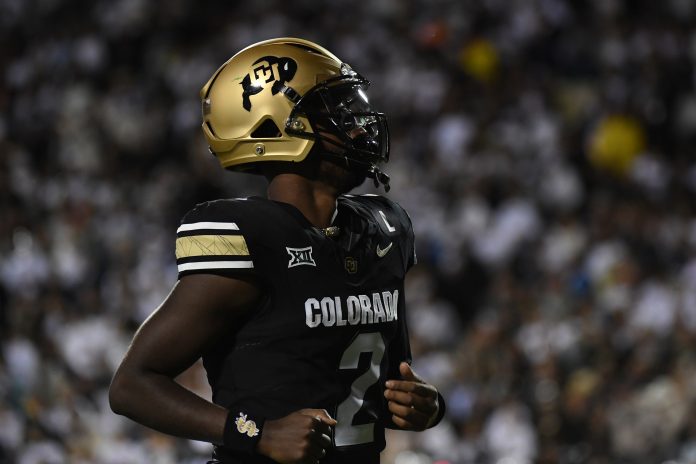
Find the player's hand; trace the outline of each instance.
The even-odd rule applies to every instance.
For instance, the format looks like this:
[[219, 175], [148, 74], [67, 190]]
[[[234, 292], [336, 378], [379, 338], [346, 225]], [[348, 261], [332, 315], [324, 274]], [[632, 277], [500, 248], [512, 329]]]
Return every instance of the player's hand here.
[[412, 430], [419, 431], [424, 430], [431, 426], [437, 418], [439, 409], [437, 389], [417, 376], [408, 363], [402, 362], [399, 367], [403, 380], [387, 380], [384, 395], [388, 402], [388, 408], [392, 414], [392, 421], [398, 427], [404, 430]]
[[324, 456], [331, 445], [330, 430], [337, 422], [324, 409], [302, 409], [282, 418], [274, 420], [266, 420], [262, 434], [257, 446], [257, 451], [261, 454], [266, 456], [281, 464], [314, 464], [319, 462]]

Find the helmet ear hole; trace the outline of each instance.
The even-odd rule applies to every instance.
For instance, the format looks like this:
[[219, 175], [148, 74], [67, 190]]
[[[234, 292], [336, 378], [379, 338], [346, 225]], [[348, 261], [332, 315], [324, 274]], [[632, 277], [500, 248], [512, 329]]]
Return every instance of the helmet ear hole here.
[[278, 127], [272, 119], [265, 119], [251, 134], [251, 138], [278, 138], [282, 137], [282, 133]]

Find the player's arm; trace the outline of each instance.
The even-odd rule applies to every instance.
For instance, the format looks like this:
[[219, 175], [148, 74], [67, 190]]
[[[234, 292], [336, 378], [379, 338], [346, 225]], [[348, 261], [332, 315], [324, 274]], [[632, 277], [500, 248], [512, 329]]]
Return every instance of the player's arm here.
[[233, 332], [241, 317], [257, 305], [261, 294], [258, 286], [254, 282], [208, 274], [195, 274], [182, 277], [162, 304], [145, 322], [136, 333], [135, 337], [113, 379], [109, 393], [110, 404], [115, 413], [125, 415], [142, 424], [165, 433], [187, 438], [222, 444], [228, 411], [202, 398], [175, 382], [174, 378], [194, 363], [210, 347], [222, 337]]
[[[390, 359], [401, 361], [391, 366], [385, 386], [384, 394], [391, 417], [386, 426], [390, 428], [420, 431], [437, 425], [444, 415], [445, 409], [444, 399], [437, 389], [416, 374], [410, 365], [411, 354], [408, 331], [405, 314], [401, 314], [399, 318], [400, 322], [400, 333], [398, 338], [391, 346]], [[398, 224], [403, 233], [403, 243], [402, 252], [405, 274], [416, 262], [415, 239], [411, 219], [403, 208], [395, 203], [389, 203], [388, 211], [394, 215], [392, 222]]]
[[[233, 333], [241, 318], [258, 304], [261, 294], [259, 287], [252, 282], [209, 274], [196, 274], [182, 277], [165, 301], [140, 328], [113, 379], [109, 393], [110, 403], [113, 411], [159, 431], [181, 437], [221, 444], [225, 442], [225, 428], [230, 426], [228, 419], [229, 411], [202, 398], [175, 382], [174, 378], [190, 366], [209, 348], [223, 337]], [[265, 421], [255, 451], [282, 463], [296, 463], [315, 462], [323, 456], [330, 445], [330, 427], [336, 423], [325, 410], [303, 409], [278, 419]]]

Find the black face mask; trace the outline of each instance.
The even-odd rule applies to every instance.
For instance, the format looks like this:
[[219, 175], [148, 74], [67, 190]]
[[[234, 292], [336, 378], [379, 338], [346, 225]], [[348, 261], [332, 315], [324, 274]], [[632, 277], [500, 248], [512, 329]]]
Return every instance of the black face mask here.
[[[389, 160], [389, 136], [385, 114], [372, 110], [366, 92], [370, 82], [356, 74], [341, 76], [327, 80], [310, 89], [305, 95], [298, 99], [287, 121], [286, 132], [291, 135], [323, 141], [334, 149], [324, 150], [321, 155], [332, 158], [346, 167], [374, 180], [376, 186], [383, 184], [388, 191], [389, 177], [380, 170], [379, 165]], [[304, 117], [309, 121], [314, 132], [307, 132], [297, 122], [299, 117]]]

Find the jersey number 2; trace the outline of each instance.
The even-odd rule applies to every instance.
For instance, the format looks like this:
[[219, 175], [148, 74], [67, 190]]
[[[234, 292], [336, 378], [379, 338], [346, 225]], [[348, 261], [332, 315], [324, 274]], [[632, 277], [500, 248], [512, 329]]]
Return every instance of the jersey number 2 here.
[[350, 393], [346, 399], [338, 406], [336, 418], [338, 422], [335, 428], [335, 433], [334, 437], [336, 446], [347, 446], [371, 442], [374, 440], [374, 423], [369, 423], [356, 425], [352, 424], [355, 416], [363, 406], [365, 394], [368, 388], [376, 383], [379, 379], [381, 362], [385, 351], [385, 345], [382, 336], [378, 331], [369, 333], [360, 333], [346, 349], [341, 359], [339, 368], [348, 370], [357, 369], [361, 353], [367, 352], [371, 353], [370, 367], [352, 383]]

